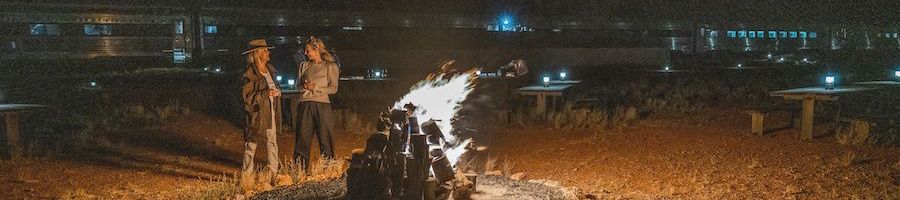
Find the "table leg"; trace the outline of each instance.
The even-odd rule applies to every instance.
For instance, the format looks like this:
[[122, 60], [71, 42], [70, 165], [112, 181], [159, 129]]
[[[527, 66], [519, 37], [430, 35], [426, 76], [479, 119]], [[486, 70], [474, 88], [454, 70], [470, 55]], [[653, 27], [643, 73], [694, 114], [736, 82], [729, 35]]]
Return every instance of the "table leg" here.
[[812, 97], [806, 97], [802, 100], [801, 127], [801, 139], [806, 140], [812, 140], [813, 136], [813, 131], [814, 111], [815, 99]]
[[10, 154], [12, 160], [17, 160], [23, 156], [23, 152], [20, 135], [19, 118], [18, 114], [13, 112], [14, 113], [9, 113], [5, 114], [6, 133]]
[[536, 110], [537, 114], [544, 114], [546, 110], [546, 96], [543, 94], [540, 94], [536, 95], [537, 100], [536, 101]]

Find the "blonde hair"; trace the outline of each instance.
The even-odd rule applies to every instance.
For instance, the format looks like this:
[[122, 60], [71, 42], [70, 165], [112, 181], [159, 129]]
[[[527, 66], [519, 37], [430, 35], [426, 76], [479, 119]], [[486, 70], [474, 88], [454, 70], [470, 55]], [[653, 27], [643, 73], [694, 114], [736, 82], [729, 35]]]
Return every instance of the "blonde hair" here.
[[308, 40], [306, 44], [306, 48], [311, 48], [319, 52], [321, 56], [322, 59], [329, 62], [335, 62], [334, 56], [327, 50], [327, 48], [322, 40], [317, 38], [313, 36], [311, 36], [309, 40]]
[[[257, 50], [258, 51], [253, 51], [246, 54], [246, 60], [247, 64], [252, 66], [255, 70], [258, 70], [260, 64], [261, 64], [259, 60], [259, 51]], [[262, 66], [265, 67], [267, 66]]]

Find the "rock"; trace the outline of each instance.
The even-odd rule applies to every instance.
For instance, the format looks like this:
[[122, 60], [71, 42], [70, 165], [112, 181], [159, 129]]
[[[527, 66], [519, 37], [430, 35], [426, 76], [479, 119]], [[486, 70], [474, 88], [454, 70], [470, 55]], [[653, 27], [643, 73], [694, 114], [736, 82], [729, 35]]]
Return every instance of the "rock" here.
[[277, 175], [276, 182], [276, 186], [279, 186], [292, 185], [293, 183], [292, 177], [288, 175]]
[[485, 174], [487, 176], [502, 176], [502, 172], [498, 170], [493, 170], [491, 171], [486, 171]]
[[510, 175], [510, 178], [514, 180], [521, 180], [526, 178], [526, 175], [524, 173], [520, 172], [518, 173], [517, 173]]
[[796, 194], [801, 193], [803, 192], [802, 188], [799, 187], [795, 185], [788, 185], [785, 189], [785, 193], [790, 194]]
[[753, 169], [761, 167], [761, 165], [759, 161], [757, 160], [752, 160], [750, 165], [748, 167], [749, 169]]
[[456, 199], [470, 199], [471, 195], [475, 193], [475, 183], [467, 178], [465, 174], [461, 172], [457, 171], [455, 175], [455, 179], [453, 181], [454, 188], [452, 192], [452, 196]]

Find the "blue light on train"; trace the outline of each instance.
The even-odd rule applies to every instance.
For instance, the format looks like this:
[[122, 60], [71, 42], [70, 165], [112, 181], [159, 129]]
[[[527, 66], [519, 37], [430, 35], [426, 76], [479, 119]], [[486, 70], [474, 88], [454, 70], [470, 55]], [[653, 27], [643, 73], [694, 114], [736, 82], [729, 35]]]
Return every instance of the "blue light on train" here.
[[545, 76], [542, 78], [542, 82], [545, 87], [549, 85], [550, 79], [550, 77], [549, 76]]
[[277, 75], [276, 77], [276, 81], [280, 83], [283, 79], [283, 76], [281, 75]]
[[288, 79], [288, 82], [287, 80], [288, 85], [293, 86], [294, 86], [296, 82], [295, 79]]
[[566, 79], [568, 74], [566, 73], [568, 72], [560, 72], [559, 75], [561, 80], [565, 80]]
[[896, 81], [900, 81], [900, 69], [896, 69], [895, 71], [894, 69], [894, 78]]

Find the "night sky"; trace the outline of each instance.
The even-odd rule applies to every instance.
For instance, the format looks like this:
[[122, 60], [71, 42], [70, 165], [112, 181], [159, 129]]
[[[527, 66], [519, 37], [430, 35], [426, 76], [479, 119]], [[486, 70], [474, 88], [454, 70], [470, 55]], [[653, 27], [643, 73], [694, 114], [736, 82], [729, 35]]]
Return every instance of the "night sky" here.
[[[365, 0], [339, 0], [331, 1], [309, 0], [256, 0], [251, 4], [238, 0], [200, 0], [191, 2], [203, 7], [223, 6], [228, 7], [253, 7], [287, 9], [293, 8], [359, 12], [391, 12], [451, 14], [508, 15], [533, 17], [560, 16], [593, 17], [604, 19], [665, 19], [719, 23], [734, 20], [749, 23], [793, 23], [800, 22], [890, 24], [900, 20], [900, 1], [890, 0], [845, 1], [837, 0], [802, 0], [794, 1], [772, 0], [605, 0], [510, 0], [497, 1], [465, 0], [440, 1], [424, 0], [375, 1]], [[124, 0], [120, 1], [100, 0], [74, 0], [68, 2], [108, 4], [153, 5], [183, 5], [186, 1], [178, 0]], [[61, 2], [44, 0], [32, 1], [12, 0], [20, 2]]]

